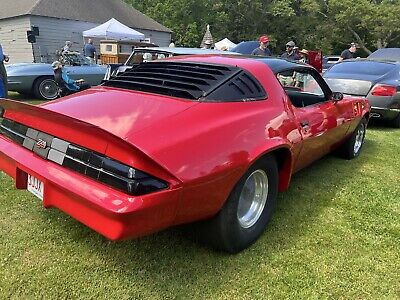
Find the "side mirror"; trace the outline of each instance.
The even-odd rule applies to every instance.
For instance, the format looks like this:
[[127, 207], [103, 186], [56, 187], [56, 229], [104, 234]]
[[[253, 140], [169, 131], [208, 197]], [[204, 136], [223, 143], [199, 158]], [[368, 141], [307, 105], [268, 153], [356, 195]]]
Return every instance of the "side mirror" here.
[[343, 99], [344, 98], [343, 93], [339, 92], [333, 92], [332, 95], [332, 99], [335, 101], [339, 101]]

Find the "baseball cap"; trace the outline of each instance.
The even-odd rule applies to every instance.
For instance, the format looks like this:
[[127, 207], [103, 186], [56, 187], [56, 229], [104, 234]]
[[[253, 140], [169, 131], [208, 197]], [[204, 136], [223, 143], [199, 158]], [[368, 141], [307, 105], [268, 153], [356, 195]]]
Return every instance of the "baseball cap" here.
[[212, 45], [212, 41], [211, 40], [207, 40], [203, 43], [207, 45]]
[[57, 61], [54, 61], [51, 66], [54, 70], [60, 68], [62, 66], [61, 62]]
[[269, 40], [268, 36], [264, 35], [262, 36], [260, 36], [259, 41], [259, 42], [264, 43], [270, 42], [269, 41]]
[[286, 43], [286, 46], [293, 47], [295, 47], [295, 43], [292, 41], [290, 41]]

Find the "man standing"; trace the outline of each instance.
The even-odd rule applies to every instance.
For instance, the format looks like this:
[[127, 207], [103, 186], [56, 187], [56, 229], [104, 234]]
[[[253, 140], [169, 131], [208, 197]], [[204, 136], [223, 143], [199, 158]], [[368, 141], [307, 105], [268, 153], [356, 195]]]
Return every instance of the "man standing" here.
[[354, 54], [355, 53], [357, 48], [356, 49], [356, 44], [353, 42], [352, 42], [349, 49], [346, 49], [342, 52], [338, 61], [342, 61], [344, 60], [353, 58]]
[[252, 51], [251, 55], [264, 56], [271, 56], [272, 54], [270, 50], [268, 48], [269, 43], [269, 39], [268, 36], [262, 35], [264, 36], [260, 36], [259, 40], [260, 46]]
[[63, 54], [67, 53], [71, 51], [72, 42], [70, 41], [66, 41], [64, 47], [62, 49], [62, 54]]
[[94, 47], [92, 39], [88, 39], [88, 41], [84, 46], [84, 56], [88, 58], [91, 62], [92, 63], [96, 63], [96, 59], [95, 61], [96, 55], [96, 48]]
[[7, 62], [8, 60], [8, 56], [4, 55], [3, 50], [1, 44], [0, 45], [0, 98], [6, 98], [8, 93], [7, 88], [7, 75], [6, 70], [4, 65], [4, 61]]
[[288, 60], [290, 60], [295, 61], [300, 59], [299, 55], [294, 51], [295, 45], [296, 44], [292, 41], [288, 41], [290, 42], [286, 43], [286, 50], [281, 56], [281, 58]]

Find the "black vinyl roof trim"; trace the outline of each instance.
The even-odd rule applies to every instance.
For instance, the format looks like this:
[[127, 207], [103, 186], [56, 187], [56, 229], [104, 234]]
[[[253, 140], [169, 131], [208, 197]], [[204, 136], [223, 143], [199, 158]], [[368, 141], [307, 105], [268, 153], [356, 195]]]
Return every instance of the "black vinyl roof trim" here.
[[246, 71], [238, 67], [231, 66], [201, 63], [175, 62], [150, 62], [139, 64], [104, 83], [104, 86], [114, 87], [140, 91], [188, 99], [189, 100], [209, 102], [230, 102], [258, 100], [267, 98], [266, 92], [256, 78]]

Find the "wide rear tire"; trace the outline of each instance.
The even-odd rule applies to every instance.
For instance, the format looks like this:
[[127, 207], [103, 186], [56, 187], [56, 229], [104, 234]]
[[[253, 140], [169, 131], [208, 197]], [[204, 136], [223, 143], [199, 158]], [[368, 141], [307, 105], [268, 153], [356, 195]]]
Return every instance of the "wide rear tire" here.
[[231, 253], [236, 253], [248, 247], [256, 241], [264, 231], [272, 215], [275, 205], [278, 189], [278, 168], [274, 156], [268, 155], [259, 160], [251, 166], [247, 172], [243, 175], [234, 188], [220, 212], [216, 216], [202, 224], [202, 238], [214, 248]]
[[394, 120], [392, 120], [392, 126], [395, 128], [400, 128], [400, 112]]

